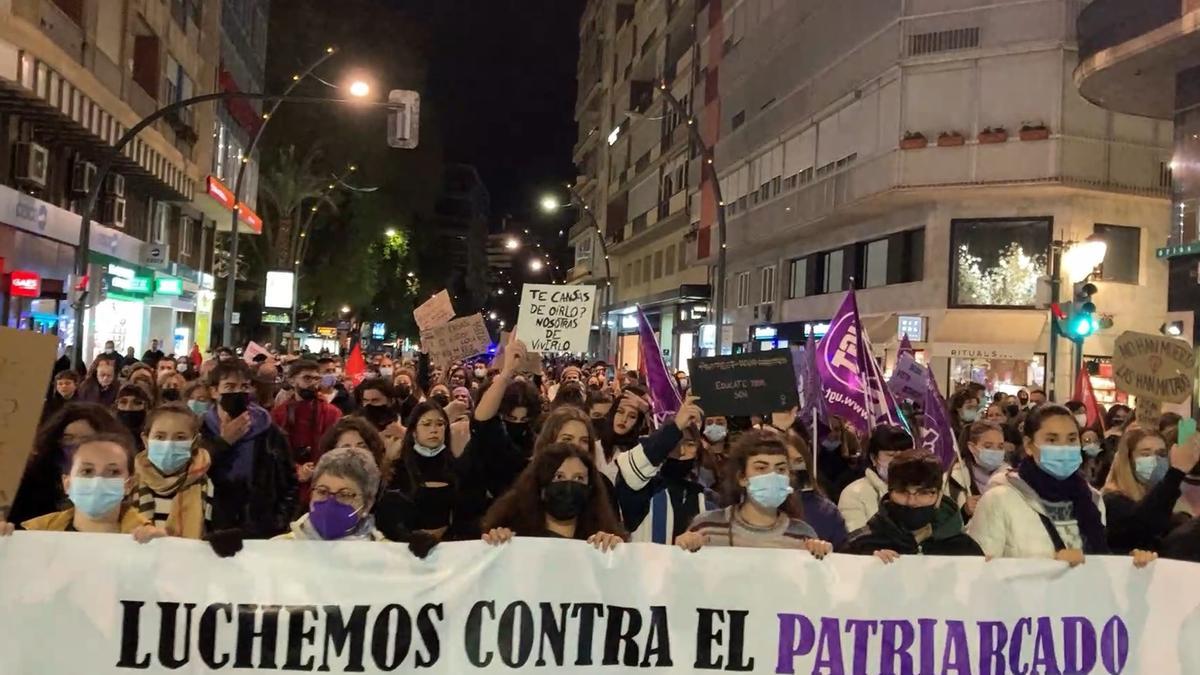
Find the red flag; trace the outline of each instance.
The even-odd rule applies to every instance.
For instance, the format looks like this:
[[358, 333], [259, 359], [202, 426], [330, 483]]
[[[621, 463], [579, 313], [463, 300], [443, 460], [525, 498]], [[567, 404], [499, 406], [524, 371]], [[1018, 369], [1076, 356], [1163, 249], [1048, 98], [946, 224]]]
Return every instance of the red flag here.
[[203, 356], [197, 344], [193, 344], [193, 346], [189, 357], [195, 369], [199, 369], [203, 362]]
[[345, 364], [345, 376], [349, 380], [356, 386], [363, 380], [366, 374], [366, 366], [365, 361], [362, 355], [359, 342], [356, 340], [348, 357]]
[[1100, 408], [1090, 381], [1090, 377], [1086, 368], [1081, 368], [1074, 386], [1072, 400], [1081, 402], [1084, 406], [1087, 417], [1085, 427], [1099, 427], [1103, 434], [1103, 419], [1100, 413]]

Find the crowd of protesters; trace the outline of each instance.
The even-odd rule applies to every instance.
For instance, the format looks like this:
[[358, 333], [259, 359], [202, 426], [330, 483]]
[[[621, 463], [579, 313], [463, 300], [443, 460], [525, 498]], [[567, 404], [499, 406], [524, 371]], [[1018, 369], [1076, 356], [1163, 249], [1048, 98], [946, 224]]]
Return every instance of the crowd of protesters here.
[[19, 491], [0, 535], [15, 529], [123, 533], [143, 542], [166, 535], [207, 541], [219, 556], [235, 555], [247, 539], [402, 541], [420, 558], [442, 541], [480, 540], [499, 546], [517, 537], [575, 538], [605, 551], [626, 541], [674, 545], [693, 552], [714, 546], [803, 549], [819, 559], [832, 552], [875, 556], [886, 563], [911, 554], [1058, 559], [1078, 566], [1090, 554], [1128, 555], [1140, 567], [1159, 557], [1200, 560], [1200, 436], [1179, 439], [1180, 417], [1141, 422], [1127, 406], [1115, 405], [1090, 425], [1080, 403], [1050, 403], [1040, 389], [990, 396], [982, 384], [965, 385], [950, 396], [947, 411], [961, 454], [950, 470], [918, 444], [921, 410], [907, 409], [913, 429], [883, 425], [862, 436], [837, 417], [802, 425], [796, 411], [764, 411], [760, 417], [727, 417], [691, 396], [685, 372], [672, 380], [682, 402], [672, 416], [659, 415], [645, 376], [601, 362], [546, 360], [538, 372], [521, 371], [526, 346], [514, 339], [493, 359], [441, 364], [420, 353], [407, 360], [378, 354], [356, 374], [337, 355], [262, 355], [249, 364], [231, 350], [175, 357], [152, 346], [140, 360], [107, 347], [83, 376], [67, 368], [56, 373]]

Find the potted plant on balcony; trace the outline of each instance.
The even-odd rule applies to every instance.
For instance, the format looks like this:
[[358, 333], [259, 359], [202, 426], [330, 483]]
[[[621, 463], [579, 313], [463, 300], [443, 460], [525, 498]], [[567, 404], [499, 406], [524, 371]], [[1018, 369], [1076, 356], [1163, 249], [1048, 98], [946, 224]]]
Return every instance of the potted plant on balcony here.
[[980, 144], [986, 144], [1003, 143], [1007, 141], [1008, 137], [1008, 133], [1004, 127], [998, 126], [996, 127], [987, 127], [979, 133], [978, 140]]
[[928, 139], [922, 132], [916, 132], [906, 131], [900, 143], [901, 150], [909, 150], [925, 148], [928, 144]]
[[1019, 136], [1022, 141], [1028, 141], [1045, 140], [1049, 138], [1050, 134], [1050, 130], [1040, 121], [1035, 122], [1023, 122], [1022, 126], [1019, 132]]
[[940, 147], [951, 147], [964, 145], [965, 139], [962, 134], [956, 131], [945, 131], [940, 133], [937, 140], [937, 145]]

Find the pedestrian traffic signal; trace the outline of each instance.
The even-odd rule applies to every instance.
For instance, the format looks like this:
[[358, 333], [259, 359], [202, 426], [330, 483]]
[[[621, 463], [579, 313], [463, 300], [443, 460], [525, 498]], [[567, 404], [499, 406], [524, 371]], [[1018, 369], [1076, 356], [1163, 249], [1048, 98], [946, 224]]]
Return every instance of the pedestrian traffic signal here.
[[1068, 338], [1080, 342], [1094, 333], [1100, 328], [1093, 297], [1099, 291], [1093, 283], [1081, 282], [1074, 285], [1074, 298], [1069, 315], [1066, 322], [1066, 333]]

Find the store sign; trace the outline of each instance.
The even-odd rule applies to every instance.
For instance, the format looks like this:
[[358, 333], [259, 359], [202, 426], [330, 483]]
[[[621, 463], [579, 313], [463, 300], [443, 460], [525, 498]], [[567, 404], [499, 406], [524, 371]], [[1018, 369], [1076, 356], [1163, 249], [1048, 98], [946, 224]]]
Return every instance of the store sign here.
[[380, 340], [386, 339], [386, 323], [374, 323], [372, 326], [371, 335], [373, 339]]
[[206, 193], [226, 209], [232, 211], [236, 206], [240, 220], [256, 233], [261, 234], [263, 225], [260, 217], [247, 205], [243, 202], [236, 202], [234, 192], [216, 177], [209, 175], [206, 180]]
[[318, 326], [316, 329], [316, 333], [319, 337], [326, 338], [336, 338], [338, 334], [338, 330], [336, 326]]
[[957, 359], [1006, 360], [1032, 360], [1035, 354], [1033, 348], [1021, 345], [960, 344], [956, 343], [934, 343], [930, 349], [933, 356]]
[[924, 316], [910, 316], [900, 315], [898, 318], [897, 340], [902, 340], [906, 335], [911, 342], [926, 342], [925, 326], [926, 325]]
[[830, 327], [829, 322], [814, 322], [808, 324], [806, 327], [806, 334], [814, 337], [815, 338], [821, 338], [827, 333]]
[[164, 295], [179, 296], [183, 295], [183, 283], [181, 279], [170, 277], [160, 277], [155, 280], [155, 290], [156, 294]]
[[756, 340], [772, 340], [776, 339], [778, 331], [774, 326], [768, 326], [755, 326], [751, 327], [751, 339]]
[[135, 269], [115, 264], [109, 264], [106, 278], [109, 287], [129, 294], [148, 295], [153, 294], [153, 276], [139, 275]]
[[290, 324], [290, 314], [287, 312], [265, 312], [262, 317], [262, 323], [267, 324]]
[[286, 271], [268, 271], [266, 277], [266, 288], [264, 306], [270, 308], [290, 309], [294, 302], [294, 273]]
[[11, 296], [16, 297], [36, 298], [41, 296], [41, 278], [37, 273], [29, 271], [19, 270], [14, 270], [11, 275], [9, 292]]

